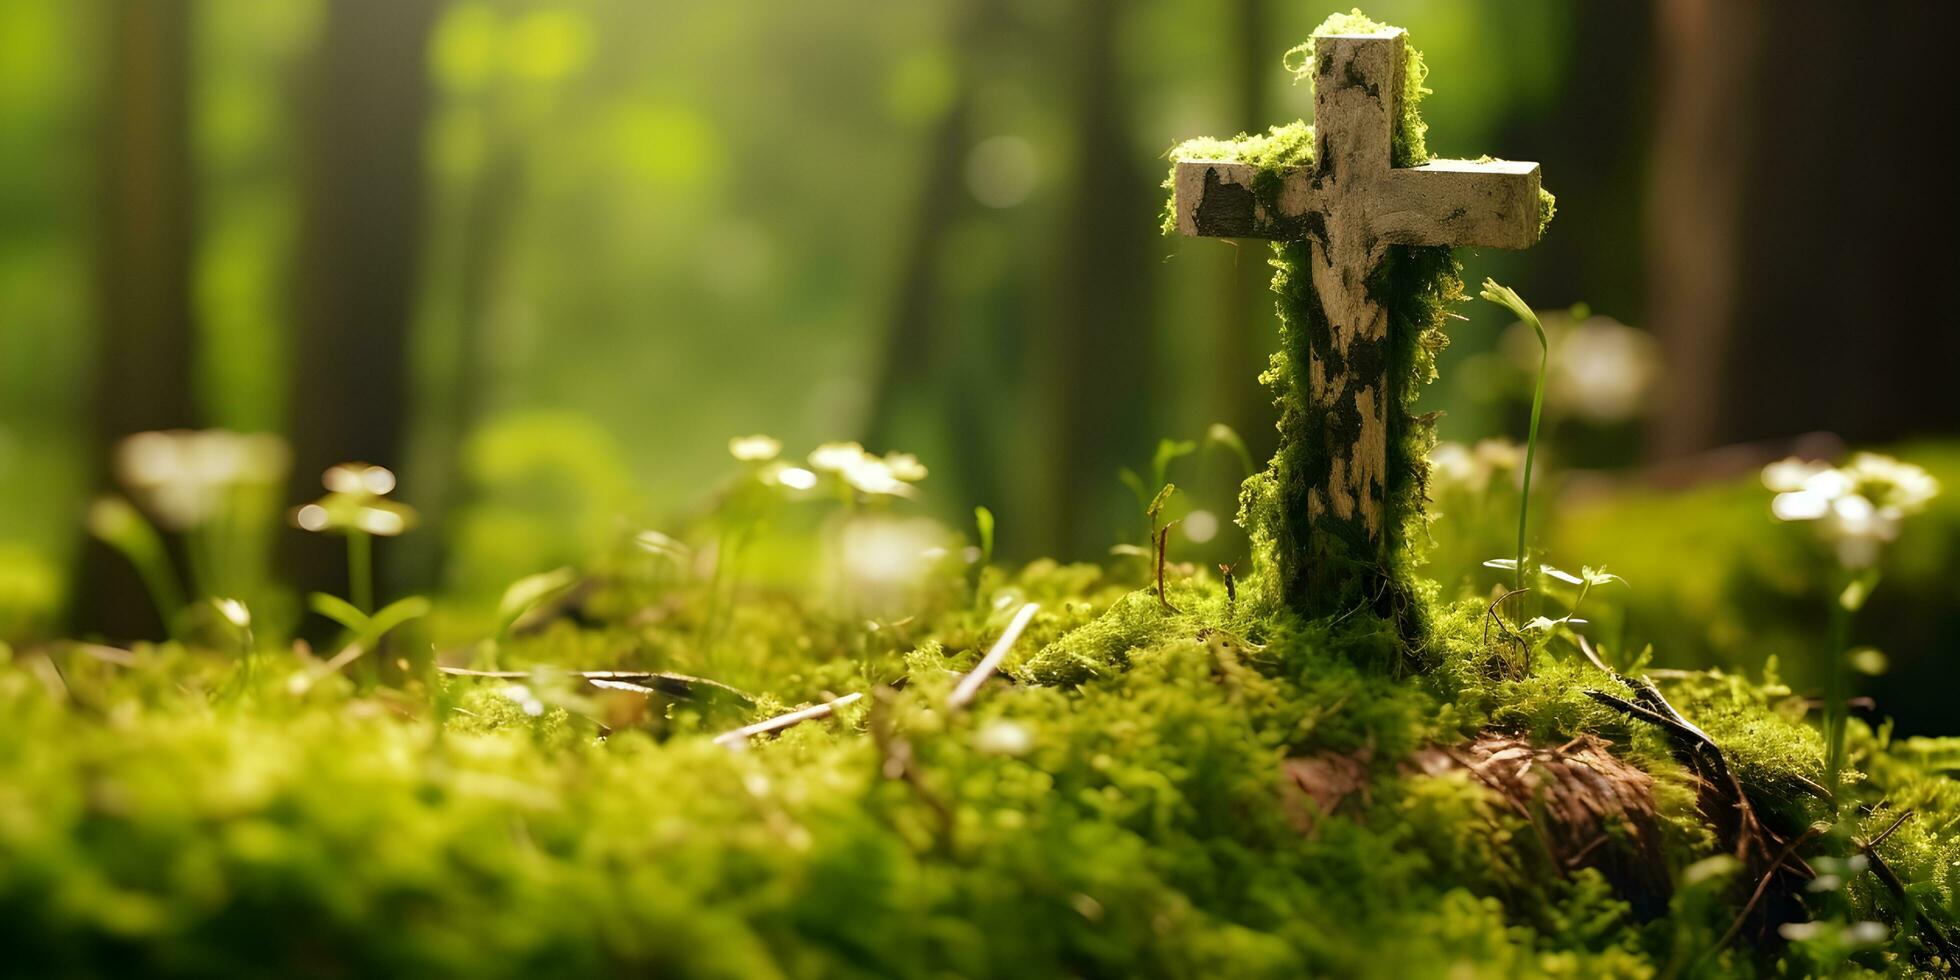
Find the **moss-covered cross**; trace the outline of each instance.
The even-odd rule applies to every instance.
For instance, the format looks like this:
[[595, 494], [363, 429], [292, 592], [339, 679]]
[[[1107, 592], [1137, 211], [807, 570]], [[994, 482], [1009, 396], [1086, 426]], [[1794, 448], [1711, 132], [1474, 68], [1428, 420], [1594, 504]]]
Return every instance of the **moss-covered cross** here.
[[1301, 52], [1314, 85], [1315, 124], [1286, 126], [1233, 141], [1193, 140], [1173, 151], [1173, 203], [1166, 224], [1182, 235], [1275, 239], [1284, 349], [1263, 379], [1274, 385], [1282, 411], [1280, 451], [1271, 470], [1248, 485], [1244, 519], [1275, 565], [1286, 604], [1311, 616], [1339, 614], [1365, 603], [1390, 616], [1408, 608], [1409, 535], [1419, 534], [1429, 428], [1408, 411], [1419, 386], [1432, 376], [1443, 311], [1461, 292], [1451, 246], [1527, 247], [1537, 240], [1550, 211], [1535, 162], [1429, 160], [1415, 103], [1421, 97], [1424, 68], [1402, 32], [1356, 14], [1333, 17]]

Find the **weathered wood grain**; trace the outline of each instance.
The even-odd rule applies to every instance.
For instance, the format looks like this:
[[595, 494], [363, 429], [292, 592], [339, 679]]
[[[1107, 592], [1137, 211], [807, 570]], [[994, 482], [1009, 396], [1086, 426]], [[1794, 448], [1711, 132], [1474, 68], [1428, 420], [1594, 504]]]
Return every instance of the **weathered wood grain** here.
[[1378, 553], [1385, 536], [1388, 445], [1390, 401], [1387, 310], [1370, 295], [1368, 283], [1392, 245], [1526, 247], [1536, 242], [1539, 231], [1539, 167], [1531, 162], [1438, 160], [1413, 168], [1392, 167], [1393, 140], [1401, 114], [1405, 32], [1394, 30], [1378, 34], [1316, 37], [1314, 154], [1311, 164], [1268, 174], [1248, 163], [1217, 160], [1176, 160], [1173, 176], [1175, 228], [1184, 235], [1306, 241], [1311, 251], [1309, 276], [1327, 329], [1310, 340], [1308, 432], [1288, 435], [1318, 442], [1315, 457], [1326, 461], [1325, 475], [1307, 489], [1309, 567], [1340, 567], [1334, 553], [1359, 535]]

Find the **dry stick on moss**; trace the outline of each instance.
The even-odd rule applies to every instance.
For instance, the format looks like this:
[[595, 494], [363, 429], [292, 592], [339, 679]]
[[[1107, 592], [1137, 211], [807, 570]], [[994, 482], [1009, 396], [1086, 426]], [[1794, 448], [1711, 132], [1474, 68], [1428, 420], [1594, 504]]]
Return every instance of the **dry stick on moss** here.
[[[1522, 669], [1528, 676], [1530, 665], [1530, 653], [1528, 644], [1525, 638], [1497, 615], [1497, 610], [1504, 602], [1528, 590], [1514, 589], [1501, 595], [1488, 606], [1483, 634], [1483, 644], [1488, 648], [1488, 636], [1491, 623], [1496, 622], [1505, 635], [1519, 644], [1521, 652]], [[1603, 670], [1605, 665], [1600, 664]]]
[[1868, 852], [1876, 848], [1891, 836], [1910, 819], [1915, 815], [1915, 811], [1908, 809], [1901, 812], [1897, 818], [1884, 830], [1877, 835], [1862, 844], [1862, 849]]
[[1860, 850], [1869, 859], [1872, 871], [1893, 895], [1905, 912], [1909, 923], [1924, 930], [1930, 937], [1935, 951], [1950, 964], [1960, 960], [1960, 952], [1938, 923], [1930, 919], [1922, 920], [1904, 882], [1875, 849], [1915, 815], [1915, 811], [1907, 808], [1879, 834], [1860, 844]]
[[1752, 848], [1764, 849], [1764, 830], [1740, 780], [1729, 766], [1720, 748], [1708, 734], [1679, 714], [1654, 685], [1645, 679], [1627, 677], [1605, 664], [1584, 636], [1577, 636], [1577, 643], [1583, 655], [1596, 667], [1635, 692], [1635, 702], [1608, 693], [1588, 690], [1585, 695], [1600, 703], [1659, 726], [1673, 736], [1676, 756], [1729, 796], [1736, 813], [1735, 856], [1745, 860]]
[[854, 692], [832, 700], [793, 711], [717, 735], [713, 740], [714, 744], [732, 747], [743, 744], [752, 736], [772, 733], [792, 727], [805, 721], [829, 716], [838, 708], [854, 703], [863, 697], [862, 693]]
[[1764, 897], [1770, 882], [1801, 846], [1820, 835], [1824, 828], [1821, 824], [1810, 828], [1786, 845], [1761, 876], [1751, 896], [1735, 917], [1730, 926], [1714, 945], [1707, 950], [1698, 958], [1697, 963], [1713, 956], [1735, 939], [1756, 907]]
[[[564, 673], [602, 687], [613, 685], [630, 685], [673, 696], [691, 697], [699, 689], [710, 689], [730, 695], [746, 703], [754, 704], [755, 696], [719, 681], [683, 674], [655, 671], [569, 671]], [[446, 675], [495, 679], [531, 679], [534, 672], [519, 670], [479, 670], [441, 665], [437, 670]]]
[[1024, 631], [1039, 607], [1036, 602], [1023, 605], [989, 651], [975, 667], [964, 676], [947, 699], [947, 708], [957, 711], [965, 708], [971, 703], [983, 683], [996, 672], [1000, 664]]

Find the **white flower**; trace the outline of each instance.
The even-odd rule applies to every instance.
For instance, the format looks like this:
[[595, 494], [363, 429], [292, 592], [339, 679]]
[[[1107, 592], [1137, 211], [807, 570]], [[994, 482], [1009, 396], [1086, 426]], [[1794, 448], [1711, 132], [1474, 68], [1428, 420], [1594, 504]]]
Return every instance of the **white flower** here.
[[1882, 545], [1897, 539], [1902, 518], [1921, 511], [1940, 490], [1938, 482], [1918, 466], [1877, 454], [1859, 453], [1843, 468], [1791, 458], [1766, 466], [1761, 476], [1766, 487], [1779, 492], [1771, 501], [1772, 515], [1783, 522], [1815, 521], [1845, 567], [1854, 569], [1870, 567], [1877, 561]]
[[244, 434], [215, 429], [145, 432], [131, 435], [117, 445], [114, 465], [119, 478], [156, 517], [160, 524], [175, 531], [197, 527], [213, 517], [231, 489], [247, 485], [277, 485], [283, 478], [290, 458], [284, 442], [276, 436], [262, 433]]
[[1033, 737], [1025, 726], [1010, 720], [998, 720], [988, 724], [976, 734], [975, 745], [982, 753], [1017, 757], [1024, 755], [1033, 748]]
[[844, 468], [841, 475], [848, 484], [860, 492], [875, 496], [910, 496], [913, 491], [910, 485], [894, 474], [891, 468], [884, 460], [867, 455]]
[[391, 493], [398, 483], [392, 470], [378, 465], [361, 463], [342, 463], [329, 468], [323, 475], [322, 481], [325, 488], [334, 493], [384, 495]]
[[1791, 457], [1768, 465], [1762, 471], [1762, 481], [1769, 490], [1780, 492], [1793, 492], [1803, 489], [1807, 481], [1819, 473], [1831, 469], [1828, 464]]
[[1921, 512], [1940, 491], [1940, 483], [1922, 468], [1881, 454], [1861, 453], [1855, 455], [1842, 472], [1858, 493], [1882, 508], [1895, 508], [1902, 516]]
[[502, 688], [499, 693], [516, 704], [528, 716], [537, 717], [544, 714], [547, 706], [533, 692], [528, 686], [520, 684], [511, 684]]
[[1494, 477], [1503, 474], [1511, 475], [1514, 483], [1523, 466], [1524, 447], [1504, 440], [1486, 439], [1469, 448], [1457, 443], [1441, 443], [1430, 453], [1431, 475], [1439, 487], [1455, 487], [1480, 494], [1488, 489]]
[[1431, 477], [1440, 483], [1455, 485], [1467, 485], [1476, 477], [1476, 470], [1470, 450], [1462, 444], [1453, 442], [1443, 442], [1436, 445], [1429, 455]]
[[782, 445], [779, 441], [766, 435], [757, 434], [748, 436], [732, 438], [728, 444], [729, 453], [737, 460], [747, 462], [765, 462], [773, 459], [780, 453]]
[[913, 492], [910, 483], [924, 478], [928, 472], [913, 454], [892, 452], [881, 458], [867, 452], [857, 442], [833, 442], [820, 446], [808, 456], [812, 469], [821, 472], [835, 473], [847, 484], [859, 492], [874, 496], [910, 496]]
[[889, 452], [884, 458], [884, 463], [894, 478], [907, 482], [917, 482], [926, 478], [928, 471], [915, 455], [908, 453]]
[[290, 514], [294, 525], [305, 531], [345, 533], [356, 531], [376, 536], [389, 537], [399, 535], [413, 527], [418, 517], [417, 511], [407, 505], [382, 498], [397, 486], [394, 473], [383, 466], [355, 462], [338, 464], [325, 471], [321, 480], [329, 492], [320, 499], [297, 508]]
[[764, 482], [780, 486], [797, 491], [805, 491], [815, 487], [818, 482], [818, 476], [809, 469], [778, 464], [764, 472], [762, 476]]
[[849, 467], [860, 463], [868, 457], [861, 444], [854, 442], [833, 442], [820, 445], [809, 455], [808, 460], [812, 468], [821, 472], [841, 473]]

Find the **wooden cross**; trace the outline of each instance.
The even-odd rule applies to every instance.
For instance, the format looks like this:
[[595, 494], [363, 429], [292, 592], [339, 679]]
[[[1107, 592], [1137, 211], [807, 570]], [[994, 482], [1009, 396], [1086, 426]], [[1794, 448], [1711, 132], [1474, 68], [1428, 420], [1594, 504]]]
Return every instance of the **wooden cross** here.
[[[1256, 165], [1206, 160], [1177, 160], [1174, 173], [1176, 231], [1188, 235], [1306, 241], [1311, 251], [1311, 281], [1329, 329], [1310, 332], [1310, 431], [1282, 436], [1316, 442], [1330, 465], [1308, 478], [1306, 519], [1313, 552], [1325, 542], [1330, 519], [1344, 525], [1344, 538], [1353, 540], [1357, 528], [1378, 560], [1383, 542], [1389, 413], [1401, 407], [1389, 404], [1388, 310], [1370, 294], [1370, 279], [1392, 246], [1489, 246], [1520, 249], [1536, 242], [1540, 227], [1538, 164], [1521, 162], [1440, 160], [1407, 169], [1392, 166], [1390, 147], [1402, 113], [1406, 32], [1392, 29], [1372, 34], [1316, 36], [1314, 52], [1315, 117], [1313, 164], [1265, 175]], [[1309, 577], [1321, 555], [1304, 555]]]

